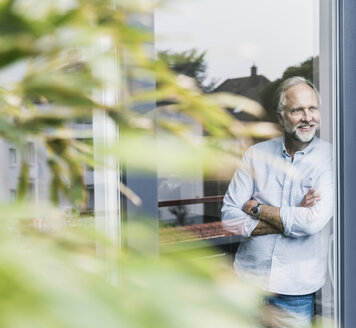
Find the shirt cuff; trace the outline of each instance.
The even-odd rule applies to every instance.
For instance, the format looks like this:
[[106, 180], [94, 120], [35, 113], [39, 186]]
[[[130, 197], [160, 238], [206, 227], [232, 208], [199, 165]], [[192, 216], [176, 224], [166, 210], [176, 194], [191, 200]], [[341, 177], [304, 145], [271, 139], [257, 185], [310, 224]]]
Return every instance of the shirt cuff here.
[[246, 237], [250, 237], [251, 235], [251, 234], [256, 227], [260, 221], [260, 220], [252, 218], [253, 217], [249, 216], [248, 217], [245, 228], [246, 228]]
[[242, 236], [248, 238], [257, 225], [260, 220], [253, 219], [252, 217], [245, 215], [246, 216], [234, 219], [224, 219], [222, 220], [223, 228], [228, 231], [232, 232], [234, 234]]
[[289, 207], [280, 207], [280, 217], [284, 227], [284, 235], [286, 236], [290, 236], [291, 232], [292, 221], [291, 218], [290, 214]]

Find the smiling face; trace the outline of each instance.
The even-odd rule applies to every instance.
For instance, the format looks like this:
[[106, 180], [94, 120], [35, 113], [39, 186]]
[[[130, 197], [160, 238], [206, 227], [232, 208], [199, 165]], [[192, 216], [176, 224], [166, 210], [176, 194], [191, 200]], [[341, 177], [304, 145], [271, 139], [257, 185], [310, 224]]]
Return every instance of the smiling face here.
[[285, 95], [286, 104], [283, 113], [279, 114], [278, 117], [280, 123], [285, 129], [285, 133], [291, 136], [295, 140], [302, 143], [309, 143], [313, 138], [320, 125], [320, 115], [318, 97], [313, 89], [309, 85], [302, 83], [291, 86], [286, 90]]

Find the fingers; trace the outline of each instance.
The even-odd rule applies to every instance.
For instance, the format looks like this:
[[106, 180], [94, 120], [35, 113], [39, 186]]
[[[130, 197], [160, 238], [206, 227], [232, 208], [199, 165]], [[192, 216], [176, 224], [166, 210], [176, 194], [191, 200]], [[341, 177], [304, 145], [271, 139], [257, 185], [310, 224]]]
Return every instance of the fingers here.
[[301, 207], [306, 207], [308, 208], [313, 206], [321, 199], [319, 193], [316, 193], [316, 190], [312, 188], [309, 191], [304, 197], [302, 201], [298, 206]]
[[311, 207], [317, 203], [319, 200], [320, 202], [320, 194], [313, 194], [313, 195], [307, 198], [304, 203], [304, 207]]

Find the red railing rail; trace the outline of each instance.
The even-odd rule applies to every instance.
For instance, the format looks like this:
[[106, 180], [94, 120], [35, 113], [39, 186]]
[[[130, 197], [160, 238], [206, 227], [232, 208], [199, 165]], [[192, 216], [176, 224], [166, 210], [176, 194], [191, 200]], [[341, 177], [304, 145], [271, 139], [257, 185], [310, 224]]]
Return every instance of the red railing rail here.
[[209, 196], [197, 198], [182, 199], [174, 200], [159, 201], [158, 203], [158, 207], [165, 207], [174, 206], [185, 205], [198, 204], [211, 203], [223, 201], [224, 195], [218, 195], [216, 196]]

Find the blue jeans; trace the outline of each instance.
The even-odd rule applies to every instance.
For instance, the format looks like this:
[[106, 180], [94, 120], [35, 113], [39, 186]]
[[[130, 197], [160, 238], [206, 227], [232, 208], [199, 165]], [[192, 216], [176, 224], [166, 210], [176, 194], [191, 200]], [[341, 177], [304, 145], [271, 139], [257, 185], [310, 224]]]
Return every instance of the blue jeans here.
[[311, 321], [314, 314], [314, 309], [315, 293], [304, 295], [290, 295], [276, 294], [265, 298], [265, 304], [269, 305], [273, 309], [277, 309], [277, 320], [278, 322], [281, 316], [281, 321], [286, 320], [284, 325], [283, 323], [276, 324], [276, 327], [283, 326], [281, 327], [287, 326], [287, 322], [293, 327], [293, 322], [295, 322], [295, 327], [299, 327], [298, 321], [300, 317], [303, 327], [307, 324], [311, 325]]

